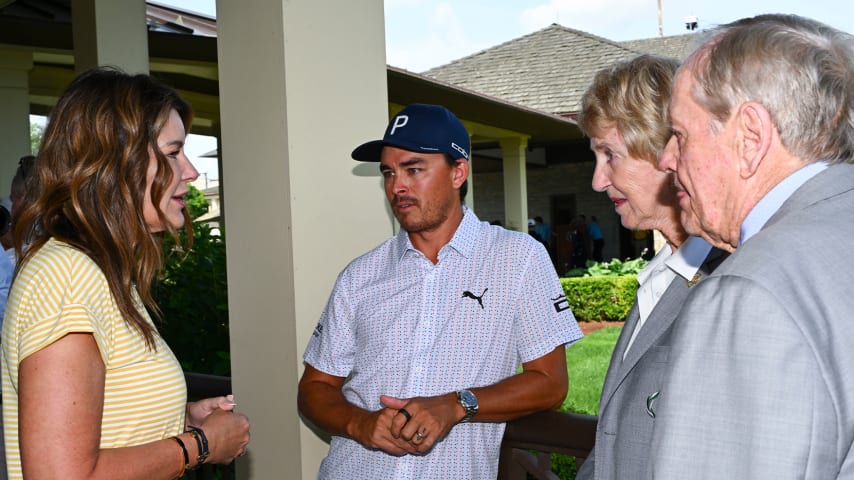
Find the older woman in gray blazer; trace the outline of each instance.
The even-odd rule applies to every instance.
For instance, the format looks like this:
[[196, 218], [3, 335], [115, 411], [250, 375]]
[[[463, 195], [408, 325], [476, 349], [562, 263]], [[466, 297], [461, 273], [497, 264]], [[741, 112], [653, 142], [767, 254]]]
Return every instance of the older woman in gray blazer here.
[[592, 184], [594, 190], [607, 194], [625, 227], [632, 230], [658, 230], [667, 242], [638, 276], [639, 286], [635, 303], [628, 316], [614, 351], [601, 395], [595, 449], [579, 469], [578, 479], [611, 479], [644, 478], [648, 475], [649, 449], [655, 418], [656, 400], [660, 392], [663, 370], [668, 357], [671, 329], [677, 314], [690, 289], [716, 266], [726, 255], [698, 237], [689, 237], [680, 223], [680, 211], [672, 175], [659, 169], [657, 164], [671, 135], [667, 114], [673, 77], [678, 66], [678, 61], [647, 55], [618, 63], [597, 73], [592, 84], [583, 96], [579, 125], [590, 140], [596, 161]]

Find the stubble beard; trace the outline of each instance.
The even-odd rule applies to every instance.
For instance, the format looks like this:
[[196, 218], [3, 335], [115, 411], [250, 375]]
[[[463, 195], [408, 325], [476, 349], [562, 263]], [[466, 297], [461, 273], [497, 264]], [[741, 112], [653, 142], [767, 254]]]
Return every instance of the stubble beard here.
[[445, 208], [435, 203], [425, 205], [421, 202], [410, 198], [406, 199], [414, 205], [416, 211], [410, 211], [406, 215], [400, 214], [397, 210], [393, 208], [395, 216], [403, 229], [410, 233], [417, 233], [434, 230], [438, 228], [449, 218], [447, 205]]

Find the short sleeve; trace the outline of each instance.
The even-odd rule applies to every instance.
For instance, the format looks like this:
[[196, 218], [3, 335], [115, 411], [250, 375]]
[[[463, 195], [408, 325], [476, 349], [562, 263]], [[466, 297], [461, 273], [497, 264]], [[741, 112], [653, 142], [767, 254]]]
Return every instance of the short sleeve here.
[[339, 275], [331, 295], [317, 325], [313, 331], [304, 355], [304, 361], [316, 369], [333, 376], [344, 377], [348, 376], [353, 367], [356, 350], [354, 315], [347, 286], [349, 277], [347, 268]]
[[532, 361], [545, 355], [561, 345], [569, 345], [582, 338], [583, 335], [570, 308], [562, 286], [545, 249], [541, 244], [535, 244], [521, 283], [520, 305], [515, 328], [517, 333], [519, 354], [522, 362]]
[[87, 256], [81, 255], [55, 255], [45, 258], [36, 258], [27, 265], [28, 274], [19, 277], [20, 283], [14, 286], [20, 296], [14, 312], [18, 364], [31, 355], [71, 333], [92, 333], [106, 365], [108, 359], [103, 356], [108, 350], [110, 320], [97, 314], [98, 307], [110, 303], [109, 290], [102, 272]]

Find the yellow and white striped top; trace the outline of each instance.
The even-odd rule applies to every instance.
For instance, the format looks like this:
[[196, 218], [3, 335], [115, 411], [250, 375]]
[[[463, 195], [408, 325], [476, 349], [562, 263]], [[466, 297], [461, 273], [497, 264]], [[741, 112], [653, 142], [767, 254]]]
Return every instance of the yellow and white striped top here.
[[[2, 400], [4, 431], [9, 479], [22, 479], [18, 434], [18, 367], [24, 359], [70, 333], [92, 333], [106, 368], [104, 402], [100, 443], [100, 448], [114, 448], [147, 443], [179, 434], [184, 428], [186, 401], [186, 386], [182, 370], [176, 358], [159, 334], [155, 335], [156, 351], [147, 350], [143, 336], [125, 322], [110, 292], [105, 276], [92, 259], [67, 244], [51, 239], [30, 259], [17, 276], [11, 289], [2, 330]], [[137, 307], [147, 321], [152, 322], [135, 290], [133, 291]]]

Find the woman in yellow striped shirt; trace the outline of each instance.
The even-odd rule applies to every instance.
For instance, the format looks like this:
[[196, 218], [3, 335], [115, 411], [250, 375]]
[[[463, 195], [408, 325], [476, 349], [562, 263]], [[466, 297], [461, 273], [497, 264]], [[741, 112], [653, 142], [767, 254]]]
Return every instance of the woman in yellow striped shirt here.
[[[192, 228], [182, 199], [198, 174], [182, 149], [192, 116], [190, 106], [172, 89], [145, 75], [128, 75], [115, 70], [97, 69], [79, 75], [62, 95], [50, 117], [23, 207], [14, 226], [14, 235], [19, 261], [2, 331], [2, 405], [8, 469], [10, 479], [173, 479], [202, 463], [228, 463], [245, 451], [249, 438], [249, 419], [235, 412], [230, 396], [187, 403], [183, 374], [177, 360], [158, 333], [146, 310], [158, 311], [150, 291], [161, 265], [161, 236]], [[20, 250], [24, 239], [31, 240], [25, 251]]]

